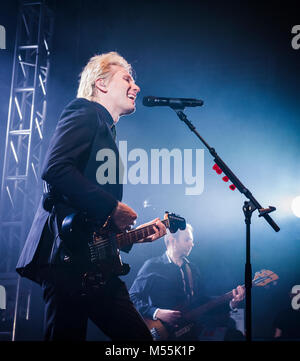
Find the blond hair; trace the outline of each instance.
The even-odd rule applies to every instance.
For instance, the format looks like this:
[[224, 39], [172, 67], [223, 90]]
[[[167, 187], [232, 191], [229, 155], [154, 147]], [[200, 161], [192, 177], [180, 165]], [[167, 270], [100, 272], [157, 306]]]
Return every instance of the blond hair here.
[[96, 80], [100, 78], [101, 79], [108, 80], [113, 74], [111, 70], [111, 65], [116, 65], [120, 66], [124, 68], [132, 75], [132, 69], [130, 64], [121, 56], [116, 52], [110, 52], [99, 55], [96, 55], [92, 57], [84, 68], [80, 75], [80, 80], [78, 89], [77, 94], [77, 98], [85, 98], [88, 100], [93, 100]]
[[189, 225], [187, 222], [185, 230], [182, 230], [182, 231], [178, 229], [175, 233], [171, 233], [168, 228], [166, 231], [166, 235], [164, 236], [164, 240], [166, 247], [167, 247], [170, 241], [170, 240], [174, 238], [174, 239], [178, 240], [178, 235], [179, 237], [180, 232], [184, 232], [186, 230], [191, 230], [189, 231], [193, 232], [193, 228], [190, 223]]

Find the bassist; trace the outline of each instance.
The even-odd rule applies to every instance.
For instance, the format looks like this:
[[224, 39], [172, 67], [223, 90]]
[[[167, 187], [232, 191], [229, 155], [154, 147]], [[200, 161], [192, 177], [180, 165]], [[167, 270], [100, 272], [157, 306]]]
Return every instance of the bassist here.
[[[197, 268], [186, 258], [190, 253], [194, 245], [192, 225], [187, 224], [186, 229], [172, 234], [168, 231], [165, 237], [166, 251], [162, 256], [150, 259], [143, 265], [130, 289], [130, 296], [136, 307], [143, 317], [150, 320], [159, 320], [168, 329], [169, 339], [178, 340], [177, 336], [172, 335], [172, 331], [177, 330], [181, 330], [182, 318], [183, 314], [182, 309], [178, 309], [177, 305], [184, 305], [191, 308], [208, 301], [208, 297], [203, 294], [203, 286]], [[213, 318], [217, 317], [215, 324], [224, 326], [224, 321], [227, 327], [229, 319], [228, 314], [231, 308], [233, 310], [244, 297], [244, 289], [239, 286], [232, 291], [233, 296], [229, 303], [218, 307], [217, 312]], [[197, 328], [193, 327], [182, 335], [182, 339], [193, 340], [198, 340]], [[162, 335], [157, 335], [153, 334], [154, 338], [163, 339]], [[151, 331], [160, 332], [158, 329], [154, 328]], [[231, 333], [238, 334], [236, 330]]]

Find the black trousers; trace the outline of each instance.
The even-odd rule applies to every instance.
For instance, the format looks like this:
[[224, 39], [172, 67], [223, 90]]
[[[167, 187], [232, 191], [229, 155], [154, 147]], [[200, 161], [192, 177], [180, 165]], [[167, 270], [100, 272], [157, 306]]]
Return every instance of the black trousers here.
[[92, 321], [113, 341], [152, 341], [152, 336], [139, 313], [138, 313], [130, 299], [125, 283], [116, 277], [99, 288], [91, 290], [84, 295], [75, 291], [72, 286], [72, 282], [68, 282], [63, 276], [57, 282], [43, 281], [43, 286], [45, 305], [45, 328], [44, 339], [48, 341], [63, 340], [76, 340], [81, 341], [86, 339], [87, 326], [88, 318]]

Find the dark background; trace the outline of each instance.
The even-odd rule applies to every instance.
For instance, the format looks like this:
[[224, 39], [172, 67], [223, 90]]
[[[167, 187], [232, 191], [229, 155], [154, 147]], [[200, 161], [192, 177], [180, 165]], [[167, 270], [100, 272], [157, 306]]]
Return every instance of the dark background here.
[[[117, 127], [118, 140], [128, 140], [128, 149], [143, 148], [150, 154], [151, 148], [203, 149], [204, 147], [169, 108], [146, 108], [142, 106], [142, 97], [146, 95], [199, 98], [205, 100], [202, 108], [186, 109], [186, 114], [206, 141], [212, 146], [263, 206], [274, 205], [278, 210], [271, 215], [282, 229], [277, 233], [254, 212], [252, 220], [252, 270], [269, 269], [279, 274], [279, 281], [275, 287], [253, 289], [253, 335], [255, 339], [268, 339], [273, 335], [272, 324], [278, 311], [289, 304], [288, 293], [293, 285], [300, 284], [300, 273], [298, 265], [300, 250], [299, 219], [293, 215], [290, 206], [292, 198], [300, 195], [300, 124], [299, 88], [300, 72], [300, 50], [294, 50], [291, 45], [293, 25], [299, 24], [299, 4], [295, 1], [140, 1], [76, 1], [48, 1], [55, 14], [55, 23], [48, 93], [48, 109], [46, 125], [45, 150], [63, 107], [76, 96], [80, 72], [90, 57], [98, 53], [117, 51], [131, 63], [136, 73], [136, 82], [141, 88], [135, 114], [121, 119]], [[162, 216], [165, 210], [173, 211], [185, 217], [194, 227], [195, 246], [190, 258], [197, 263], [206, 282], [207, 292], [212, 295], [223, 294], [244, 281], [245, 247], [245, 227], [242, 209], [244, 199], [236, 189], [233, 193], [212, 169], [213, 160], [205, 149], [204, 164], [204, 192], [199, 196], [185, 196], [185, 185], [140, 185], [125, 185], [123, 201], [138, 211], [140, 223]], [[0, 169], [2, 169], [18, 1], [1, 1], [0, 24], [6, 27], [8, 49], [0, 51]], [[162, 239], [153, 244], [136, 245], [130, 255], [124, 255], [123, 260], [131, 264], [132, 271], [124, 278], [129, 288], [138, 270], [147, 258], [161, 254], [165, 248]], [[41, 338], [40, 332], [42, 303], [39, 289], [35, 288], [35, 312], [32, 312], [31, 329], [35, 339]], [[89, 339], [103, 339], [102, 335], [90, 324]], [[146, 199], [151, 206], [147, 208], [142, 207]]]

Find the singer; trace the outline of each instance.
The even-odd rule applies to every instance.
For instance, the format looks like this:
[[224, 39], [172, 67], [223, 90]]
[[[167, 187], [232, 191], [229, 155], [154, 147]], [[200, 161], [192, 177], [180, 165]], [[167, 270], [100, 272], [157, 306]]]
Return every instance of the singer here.
[[[122, 201], [122, 183], [100, 185], [96, 179], [96, 172], [99, 164], [96, 160], [96, 155], [99, 149], [110, 148], [119, 160], [119, 154], [115, 141], [115, 126], [121, 116], [130, 114], [135, 111], [135, 100], [140, 89], [133, 79], [130, 64], [115, 51], [92, 57], [81, 74], [77, 98], [67, 105], [62, 114], [50, 143], [43, 169], [42, 178], [48, 185], [49, 192], [44, 199], [48, 199], [47, 203], [41, 201], [23, 250], [17, 265], [17, 271], [21, 276], [26, 277], [42, 285], [46, 304], [45, 323], [45, 340], [85, 340], [88, 317], [112, 340], [137, 340], [152, 341], [152, 336], [144, 322], [130, 300], [125, 283], [112, 271], [112, 276], [103, 282], [102, 274], [96, 274], [92, 285], [81, 292], [80, 288], [83, 282], [80, 272], [83, 254], [74, 255], [61, 239], [61, 228], [63, 220], [66, 216], [75, 212], [83, 212], [97, 221], [101, 225], [109, 224], [118, 232], [129, 229], [137, 217], [136, 212]], [[164, 224], [157, 218], [148, 223], [153, 226], [155, 233], [141, 241], [153, 241], [163, 236], [167, 232]], [[49, 207], [49, 198], [54, 203]], [[123, 250], [128, 252], [132, 246]], [[83, 281], [89, 280], [86, 276]]]

